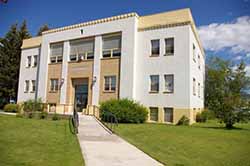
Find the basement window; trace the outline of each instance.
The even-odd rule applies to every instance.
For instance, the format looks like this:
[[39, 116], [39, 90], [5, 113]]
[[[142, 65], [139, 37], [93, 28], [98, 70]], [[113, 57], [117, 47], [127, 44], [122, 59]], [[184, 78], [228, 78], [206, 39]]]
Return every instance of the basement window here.
[[158, 107], [151, 107], [149, 108], [150, 110], [150, 121], [154, 121], [157, 122], [158, 120]]

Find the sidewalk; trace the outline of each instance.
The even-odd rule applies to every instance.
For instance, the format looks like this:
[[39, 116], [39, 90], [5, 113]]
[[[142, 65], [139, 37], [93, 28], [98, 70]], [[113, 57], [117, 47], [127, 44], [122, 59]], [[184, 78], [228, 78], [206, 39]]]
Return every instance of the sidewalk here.
[[78, 137], [83, 154], [86, 166], [161, 166], [162, 164], [153, 159], [149, 156], [124, 140], [114, 134], [111, 134], [102, 127], [93, 116], [79, 115], [80, 121], [79, 132]]

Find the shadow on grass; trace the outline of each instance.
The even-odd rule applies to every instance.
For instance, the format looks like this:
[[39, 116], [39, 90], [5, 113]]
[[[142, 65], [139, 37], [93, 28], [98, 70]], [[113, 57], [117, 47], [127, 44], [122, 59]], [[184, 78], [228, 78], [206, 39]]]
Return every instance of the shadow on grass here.
[[244, 130], [249, 131], [249, 129], [238, 127], [234, 127], [230, 128], [230, 129], [225, 127], [219, 126], [193, 126], [191, 127], [200, 128], [214, 129], [219, 130], [224, 130], [228, 131], [233, 130]]

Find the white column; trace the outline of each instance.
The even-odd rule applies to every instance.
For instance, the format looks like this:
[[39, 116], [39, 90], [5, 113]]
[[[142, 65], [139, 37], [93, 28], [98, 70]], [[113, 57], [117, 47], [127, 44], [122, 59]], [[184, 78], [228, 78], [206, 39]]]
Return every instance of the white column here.
[[42, 99], [43, 102], [46, 102], [47, 84], [48, 69], [49, 51], [49, 42], [48, 42], [45, 40], [42, 41], [41, 50], [41, 54], [39, 60], [39, 70], [36, 72], [40, 73], [38, 75], [37, 93], [37, 97]]
[[63, 59], [62, 68], [61, 79], [65, 81], [63, 83], [62, 85], [60, 91], [61, 89], [60, 94], [60, 104], [66, 104], [66, 100], [67, 88], [67, 80], [68, 68], [68, 64], [69, 54], [70, 48], [69, 41], [65, 41], [63, 47]]
[[95, 38], [95, 42], [94, 59], [93, 75], [93, 79], [97, 80], [93, 83], [92, 92], [92, 105], [99, 105], [99, 100], [100, 84], [100, 61], [102, 53], [102, 36], [96, 36]]

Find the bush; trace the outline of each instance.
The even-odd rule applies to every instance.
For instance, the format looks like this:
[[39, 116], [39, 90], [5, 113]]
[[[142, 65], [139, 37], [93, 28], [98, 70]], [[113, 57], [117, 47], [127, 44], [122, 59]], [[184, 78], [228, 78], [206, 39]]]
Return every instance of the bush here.
[[189, 125], [189, 120], [190, 122], [189, 118], [184, 115], [183, 115], [178, 122], [177, 125]]
[[203, 123], [207, 121], [209, 119], [214, 119], [214, 115], [212, 111], [205, 110], [200, 113], [197, 113], [196, 116], [196, 122], [200, 122]]
[[107, 114], [108, 113], [104, 111], [112, 112], [110, 113], [114, 114], [117, 118], [118, 122], [123, 123], [142, 123], [146, 121], [148, 113], [147, 110], [147, 108], [140, 104], [132, 100], [126, 99], [117, 100], [115, 99], [111, 99], [111, 100], [101, 103], [100, 107], [101, 113], [101, 118], [104, 122], [106, 120], [105, 117]]
[[38, 115], [40, 115], [40, 119], [46, 119], [48, 115], [48, 113], [44, 111], [43, 111]]
[[16, 113], [18, 110], [18, 105], [16, 104], [7, 104], [4, 106], [4, 110], [5, 112], [9, 112]]
[[58, 115], [59, 114], [54, 113], [53, 117], [52, 115], [52, 120], [54, 120], [55, 121], [60, 119]]
[[24, 102], [23, 106], [23, 110], [26, 112], [33, 112], [31, 111], [35, 112], [39, 112], [43, 111], [44, 107], [43, 108], [43, 104], [41, 100], [42, 99], [37, 99], [39, 100], [29, 100], [25, 102]]

